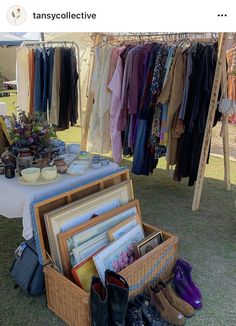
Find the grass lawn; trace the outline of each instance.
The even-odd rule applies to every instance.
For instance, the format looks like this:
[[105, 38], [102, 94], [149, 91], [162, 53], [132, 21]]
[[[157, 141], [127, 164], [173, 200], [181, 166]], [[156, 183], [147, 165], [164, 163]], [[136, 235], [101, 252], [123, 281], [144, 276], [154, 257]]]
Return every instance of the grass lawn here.
[[[231, 180], [233, 184], [232, 191], [226, 192], [223, 180], [223, 162], [221, 158], [211, 157], [209, 167], [207, 165], [200, 209], [196, 212], [191, 211], [194, 188], [187, 186], [187, 179], [179, 184], [171, 180], [171, 171], [165, 170], [165, 160], [161, 159], [158, 166], [151, 177], [132, 175], [135, 197], [140, 200], [143, 220], [175, 233], [179, 237], [180, 251], [180, 256], [193, 264], [193, 278], [201, 288], [204, 300], [204, 308], [185, 323], [190, 326], [236, 326], [236, 314], [235, 310], [236, 302], [235, 290], [236, 284], [236, 270], [235, 266], [236, 256], [236, 227], [235, 223], [236, 211], [236, 162], [231, 162]], [[48, 325], [65, 325], [62, 321], [46, 308], [46, 296], [32, 298], [26, 295], [19, 289], [15, 290], [13, 286], [13, 282], [9, 276], [9, 271], [13, 258], [14, 250], [22, 240], [22, 220], [0, 217], [0, 326], [27, 325], [34, 326]], [[58, 133], [59, 138], [69, 142], [78, 142], [80, 137], [80, 128], [74, 127], [68, 132]], [[131, 166], [131, 160], [123, 160], [123, 165]]]
[[[230, 193], [225, 190], [223, 181], [223, 159], [211, 157], [210, 165], [207, 167], [200, 211], [191, 212], [191, 206], [194, 188], [187, 187], [186, 181], [180, 184], [173, 182], [170, 177], [170, 172], [164, 169], [165, 163], [163, 158], [152, 176], [132, 176], [134, 186], [135, 196], [141, 201], [142, 217], [144, 221], [161, 227], [174, 233], [179, 237], [180, 247], [180, 255], [193, 264], [193, 277], [201, 288], [204, 299], [204, 308], [187, 321], [187, 325], [200, 326], [231, 326], [235, 325], [236, 316], [235, 311], [235, 285], [236, 281], [235, 258], [236, 249], [235, 242], [235, 227], [236, 171], [236, 162], [231, 162], [233, 189]], [[12, 263], [14, 250], [22, 240], [21, 234], [22, 232], [21, 219], [7, 219], [0, 216], [0, 325], [9, 326], [22, 325], [65, 325], [62, 321], [46, 308], [46, 301], [45, 296], [33, 298], [26, 295], [19, 289], [15, 290], [13, 286], [13, 282], [9, 276], [9, 269]], [[124, 160], [124, 164], [130, 166], [130, 160]]]

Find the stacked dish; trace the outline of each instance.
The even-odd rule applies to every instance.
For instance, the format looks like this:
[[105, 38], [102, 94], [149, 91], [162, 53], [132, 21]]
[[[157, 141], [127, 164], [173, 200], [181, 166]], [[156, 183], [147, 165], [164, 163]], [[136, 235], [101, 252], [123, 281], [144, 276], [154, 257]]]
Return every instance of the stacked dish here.
[[41, 170], [39, 169], [41, 168], [36, 168], [34, 167], [25, 169], [21, 171], [22, 177], [19, 178], [18, 181], [23, 184], [32, 185], [39, 185], [46, 184], [57, 181], [62, 178], [61, 177], [57, 172], [57, 170], [56, 166], [52, 166], [54, 167], [46, 167]]

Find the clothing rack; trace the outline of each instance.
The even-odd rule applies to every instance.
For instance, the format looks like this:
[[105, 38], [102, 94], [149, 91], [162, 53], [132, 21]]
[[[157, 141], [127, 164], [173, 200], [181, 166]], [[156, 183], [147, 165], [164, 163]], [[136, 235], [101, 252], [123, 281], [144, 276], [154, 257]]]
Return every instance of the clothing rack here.
[[24, 47], [25, 46], [30, 46], [34, 47], [39, 46], [43, 48], [44, 47], [56, 47], [54, 46], [63, 47], [74, 47], [75, 49], [77, 66], [77, 70], [79, 73], [79, 80], [77, 84], [78, 91], [79, 97], [79, 108], [78, 108], [81, 131], [82, 136], [83, 134], [83, 129], [82, 110], [82, 106], [81, 89], [80, 70], [79, 47], [77, 43], [70, 41], [25, 41], [21, 43], [20, 48]]
[[[215, 74], [209, 108], [208, 116], [205, 131], [201, 154], [198, 171], [197, 180], [196, 180], [192, 207], [193, 212], [198, 209], [200, 205], [201, 196], [204, 180], [205, 169], [207, 162], [208, 153], [209, 151], [215, 112], [217, 108], [217, 100], [222, 79], [222, 74], [223, 60], [225, 55], [226, 41], [230, 33], [207, 33], [208, 38], [204, 37], [206, 33], [107, 33], [97, 33], [92, 35], [93, 41], [93, 47], [98, 46], [102, 41], [108, 42], [112, 38], [123, 39], [123, 41], [128, 37], [140, 40], [149, 39], [149, 40], [170, 41], [177, 41], [187, 39], [192, 42], [207, 42], [212, 41], [218, 38], [218, 53]], [[231, 190], [229, 160], [229, 145], [228, 134], [227, 117], [223, 117], [223, 129], [224, 127], [223, 140], [224, 166], [224, 177], [227, 190]], [[81, 146], [83, 150], [87, 148], [87, 143], [89, 130], [89, 126], [93, 107], [93, 93], [91, 90], [91, 78], [89, 84], [90, 84], [88, 98], [84, 128], [84, 132]], [[92, 71], [94, 63], [94, 57], [91, 63]]]

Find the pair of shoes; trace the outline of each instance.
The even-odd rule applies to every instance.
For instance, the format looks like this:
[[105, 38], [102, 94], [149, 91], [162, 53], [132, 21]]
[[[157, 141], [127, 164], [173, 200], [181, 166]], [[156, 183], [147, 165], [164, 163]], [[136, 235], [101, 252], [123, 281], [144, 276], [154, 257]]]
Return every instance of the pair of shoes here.
[[162, 318], [172, 324], [177, 326], [181, 326], [185, 324], [185, 319], [184, 315], [174, 308], [169, 302], [164, 295], [162, 291], [155, 287], [151, 288], [150, 289], [151, 303], [152, 303], [160, 314]]
[[126, 319], [126, 326], [171, 326], [171, 324], [164, 320], [160, 315], [156, 309], [150, 302], [150, 301], [146, 295], [142, 294], [140, 294], [133, 300], [129, 302]]
[[202, 297], [201, 293], [199, 289], [192, 280], [191, 274], [192, 266], [182, 259], [178, 259], [174, 268], [174, 273], [175, 273], [173, 281], [174, 284], [177, 292], [182, 299], [190, 304], [194, 309], [198, 310], [202, 308]]
[[185, 316], [190, 318], [194, 314], [194, 310], [192, 306], [178, 297], [169, 284], [169, 285], [164, 284], [161, 280], [157, 285], [153, 287], [149, 287], [149, 291], [152, 303], [160, 314], [163, 319], [174, 325], [180, 326], [184, 325], [186, 320]]
[[105, 270], [105, 282], [106, 286], [104, 286], [100, 278], [94, 276], [92, 279], [90, 294], [90, 299], [91, 321], [92, 326], [125, 326], [125, 320], [128, 303], [129, 291], [129, 287], [125, 279], [121, 275], [109, 270]]

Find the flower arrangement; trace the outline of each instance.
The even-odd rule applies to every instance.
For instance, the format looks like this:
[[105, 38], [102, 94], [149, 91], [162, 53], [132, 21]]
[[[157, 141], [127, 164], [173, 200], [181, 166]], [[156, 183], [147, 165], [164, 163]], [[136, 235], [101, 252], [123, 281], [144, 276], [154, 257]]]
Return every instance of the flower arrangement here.
[[119, 256], [117, 255], [115, 260], [114, 260], [112, 264], [113, 266], [113, 270], [117, 273], [119, 272], [126, 267], [132, 263], [136, 260], [134, 252], [134, 245], [136, 244], [130, 244], [127, 249], [127, 251], [122, 251]]
[[50, 143], [50, 138], [56, 137], [56, 133], [53, 127], [47, 121], [44, 114], [36, 113], [25, 115], [27, 114], [23, 111], [18, 114], [19, 115], [12, 114], [12, 117], [10, 119], [11, 127], [9, 131], [9, 135], [13, 142], [15, 146], [19, 148], [35, 145], [41, 148], [46, 148]]

